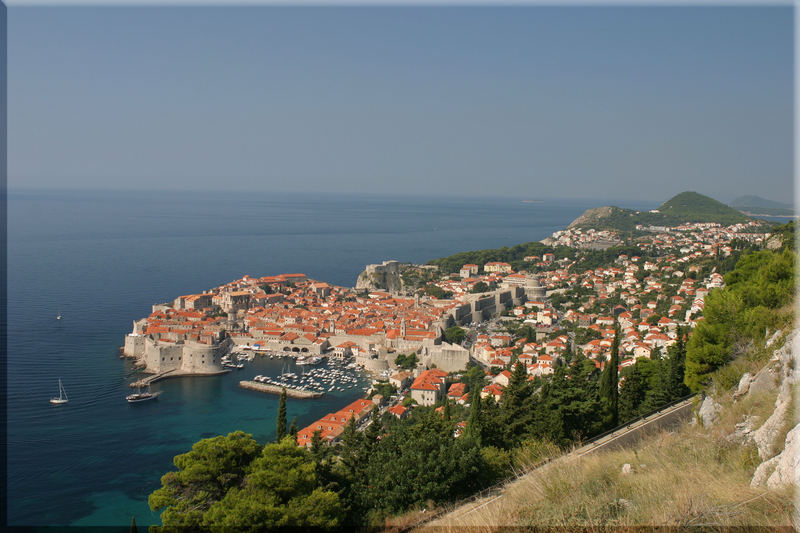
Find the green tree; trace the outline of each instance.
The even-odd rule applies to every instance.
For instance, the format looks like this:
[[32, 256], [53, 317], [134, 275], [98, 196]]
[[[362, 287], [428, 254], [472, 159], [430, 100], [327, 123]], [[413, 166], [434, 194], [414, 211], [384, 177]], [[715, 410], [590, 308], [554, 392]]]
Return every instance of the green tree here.
[[506, 449], [512, 447], [520, 442], [525, 436], [532, 419], [532, 409], [530, 402], [531, 391], [528, 385], [528, 378], [524, 364], [518, 362], [514, 367], [512, 374], [501, 398], [501, 419], [504, 432], [504, 441]]
[[135, 517], [132, 517], [130, 529], [130, 533], [138, 533], [138, 529], [136, 524]]
[[604, 425], [608, 428], [612, 428], [618, 425], [618, 376], [620, 332], [618, 323], [615, 326], [615, 336], [612, 345], [610, 359], [607, 363], [600, 377], [599, 390], [600, 396], [602, 400], [605, 413], [604, 420]]
[[288, 431], [288, 435], [292, 437], [292, 438], [297, 444], [297, 437], [298, 429], [296, 425], [296, 417], [293, 417], [293, 418]]
[[469, 292], [474, 293], [482, 293], [489, 292], [490, 288], [485, 282], [481, 281], [475, 283]]
[[238, 431], [224, 437], [220, 436], [202, 440], [194, 444], [191, 451], [174, 457], [174, 463], [178, 470], [166, 473], [161, 479], [162, 486], [151, 494], [148, 499], [149, 506], [153, 511], [162, 510], [161, 521], [165, 527], [186, 528], [198, 529], [201, 525], [204, 513], [214, 503], [222, 499], [229, 490], [240, 485], [250, 464], [260, 454], [261, 446], [248, 434]]
[[622, 382], [619, 398], [619, 422], [624, 423], [639, 416], [641, 406], [644, 401], [646, 392], [646, 385], [637, 364], [632, 367]]
[[223, 499], [214, 503], [205, 514], [202, 525], [214, 531], [262, 531], [266, 529], [287, 527], [296, 528], [336, 529], [342, 525], [345, 512], [338, 494], [319, 487], [314, 462], [309, 452], [293, 443], [290, 438], [284, 438], [281, 442], [265, 446], [260, 457], [253, 461], [251, 469], [242, 485], [230, 489]]
[[684, 341], [684, 332], [682, 328], [678, 328], [677, 342], [667, 350], [669, 356], [666, 361], [667, 367], [667, 394], [671, 402], [687, 395], [689, 390], [684, 383], [685, 375], [686, 353], [686, 349]]
[[370, 489], [366, 494], [365, 505], [374, 517], [404, 511], [415, 505], [431, 500], [436, 503], [450, 501], [477, 489], [482, 463], [480, 450], [474, 440], [452, 437], [452, 423], [445, 422], [439, 415], [430, 411], [421, 414], [417, 422], [397, 425], [382, 439], [367, 462], [364, 478]]
[[446, 329], [444, 333], [445, 340], [450, 343], [455, 344], [460, 344], [463, 340], [466, 335], [466, 331], [458, 326], [453, 326]]
[[286, 434], [287, 430], [287, 408], [286, 410], [287, 394], [286, 389], [282, 387], [282, 391], [280, 396], [276, 427], [276, 441], [280, 442]]

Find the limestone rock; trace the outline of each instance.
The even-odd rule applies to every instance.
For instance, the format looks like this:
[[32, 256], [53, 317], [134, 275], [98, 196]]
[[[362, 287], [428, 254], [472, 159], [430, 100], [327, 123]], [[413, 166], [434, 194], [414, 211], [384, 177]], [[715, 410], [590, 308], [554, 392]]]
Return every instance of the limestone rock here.
[[775, 457], [775, 469], [766, 482], [768, 488], [776, 488], [792, 484], [796, 485], [800, 484], [800, 424], [798, 424], [788, 433], [785, 442], [784, 449], [781, 454]]
[[711, 427], [719, 418], [719, 414], [721, 410], [720, 404], [714, 400], [711, 396], [707, 396], [702, 403], [698, 413], [704, 427]]
[[766, 342], [765, 345], [766, 347], [770, 347], [780, 336], [782, 332], [780, 329], [774, 332], [769, 338]]
[[738, 399], [747, 394], [749, 390], [753, 377], [748, 371], [741, 378], [736, 391], [733, 396], [734, 400]]
[[757, 467], [751, 480], [750, 487], [756, 487], [763, 486], [766, 481], [772, 473], [780, 457], [774, 457], [763, 462]]
[[743, 422], [736, 423], [734, 433], [728, 436], [728, 440], [742, 444], [746, 444], [752, 441], [753, 423], [755, 418], [751, 416], [746, 416]]
[[621, 471], [623, 475], [628, 475], [632, 473], [632, 468], [630, 464], [629, 463], [625, 463], [622, 467]]
[[752, 433], [753, 440], [758, 448], [759, 456], [764, 460], [771, 458], [776, 454], [775, 441], [780, 430], [786, 419], [792, 399], [790, 385], [788, 381], [784, 380], [775, 403], [775, 409], [770, 417], [766, 420], [762, 426]]
[[760, 370], [752, 379], [748, 387], [748, 392], [752, 394], [768, 391], [773, 391], [778, 383], [779, 375], [769, 364]]

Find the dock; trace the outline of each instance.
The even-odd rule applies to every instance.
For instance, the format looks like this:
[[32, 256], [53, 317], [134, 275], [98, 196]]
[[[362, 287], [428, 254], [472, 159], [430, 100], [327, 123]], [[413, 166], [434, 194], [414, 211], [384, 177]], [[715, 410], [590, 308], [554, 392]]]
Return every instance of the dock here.
[[172, 377], [201, 376], [214, 376], [229, 373], [231, 369], [224, 369], [218, 372], [204, 373], [197, 373], [181, 371], [180, 369], [173, 369], [151, 375], [129, 384], [131, 388], [147, 387], [147, 386], [160, 380]]
[[240, 381], [239, 386], [245, 389], [272, 394], [280, 395], [282, 393], [282, 389], [286, 389], [287, 397], [299, 399], [309, 399], [322, 397], [324, 393], [302, 390], [289, 387], [284, 387], [268, 384], [261, 383], [254, 381]]

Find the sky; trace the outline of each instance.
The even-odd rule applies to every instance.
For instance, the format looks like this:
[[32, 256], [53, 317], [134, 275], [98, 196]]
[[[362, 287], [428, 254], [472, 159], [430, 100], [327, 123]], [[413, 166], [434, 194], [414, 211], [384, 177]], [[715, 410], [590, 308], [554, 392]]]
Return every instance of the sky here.
[[659, 202], [687, 189], [728, 201], [746, 193], [787, 202], [793, 197], [793, 12], [791, 7], [284, 7], [11, 7], [8, 11], [8, 188], [280, 191], [459, 196], [520, 196], [526, 198], [613, 198]]

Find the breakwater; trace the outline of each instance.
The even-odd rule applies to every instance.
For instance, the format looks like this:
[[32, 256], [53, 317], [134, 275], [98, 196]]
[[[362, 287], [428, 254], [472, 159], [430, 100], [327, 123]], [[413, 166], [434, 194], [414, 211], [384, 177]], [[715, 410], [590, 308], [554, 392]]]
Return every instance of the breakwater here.
[[254, 381], [240, 381], [239, 386], [245, 389], [279, 395], [282, 393], [282, 389], [285, 389], [288, 397], [299, 399], [304, 399], [319, 398], [325, 393], [302, 390], [289, 387], [284, 387], [268, 384], [261, 383]]

